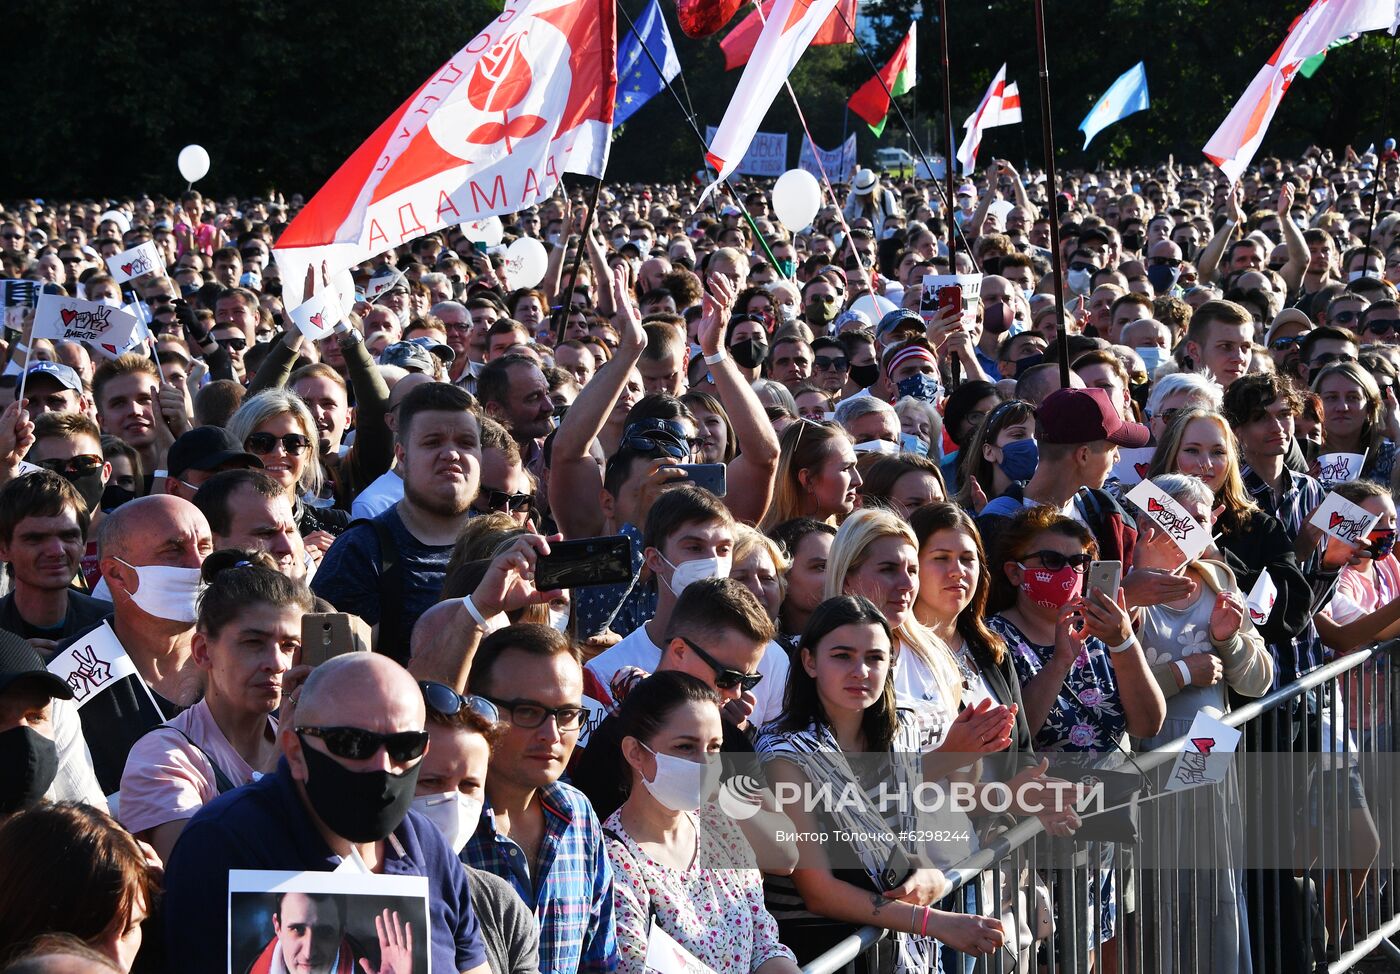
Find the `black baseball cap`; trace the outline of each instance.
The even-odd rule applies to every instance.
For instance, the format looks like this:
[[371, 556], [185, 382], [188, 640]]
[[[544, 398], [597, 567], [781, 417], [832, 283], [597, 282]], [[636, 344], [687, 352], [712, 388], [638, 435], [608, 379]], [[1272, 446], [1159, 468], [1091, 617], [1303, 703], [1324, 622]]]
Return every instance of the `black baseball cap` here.
[[8, 630], [0, 630], [0, 693], [17, 681], [24, 679], [33, 679], [52, 697], [67, 700], [73, 698], [74, 694], [68, 683], [46, 669], [42, 658], [29, 642]]
[[216, 471], [231, 464], [244, 467], [261, 469], [264, 465], [258, 457], [245, 451], [227, 430], [221, 427], [201, 426], [190, 430], [180, 436], [169, 448], [167, 459], [167, 472], [170, 477], [179, 478], [188, 468], [205, 472]]

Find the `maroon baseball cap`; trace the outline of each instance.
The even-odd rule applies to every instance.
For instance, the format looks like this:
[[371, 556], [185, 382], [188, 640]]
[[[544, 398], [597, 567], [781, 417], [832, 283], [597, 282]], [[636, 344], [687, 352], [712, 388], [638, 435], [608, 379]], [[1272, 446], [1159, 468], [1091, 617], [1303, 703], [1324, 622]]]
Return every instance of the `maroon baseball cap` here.
[[1039, 428], [1038, 439], [1045, 443], [1080, 444], [1106, 440], [1120, 446], [1134, 448], [1146, 446], [1151, 438], [1147, 426], [1123, 421], [1105, 390], [1097, 388], [1061, 388], [1050, 394], [1041, 404], [1036, 412]]

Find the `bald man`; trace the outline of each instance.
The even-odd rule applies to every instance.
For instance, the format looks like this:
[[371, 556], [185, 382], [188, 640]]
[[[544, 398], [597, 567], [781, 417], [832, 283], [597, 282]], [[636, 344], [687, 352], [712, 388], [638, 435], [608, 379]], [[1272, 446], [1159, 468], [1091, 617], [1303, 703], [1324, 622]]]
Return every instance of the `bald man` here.
[[[429, 970], [489, 974], [465, 871], [436, 827], [410, 808], [427, 740], [425, 707], [420, 689], [405, 669], [383, 655], [363, 653], [339, 656], [317, 667], [294, 698], [294, 712], [285, 711], [278, 731], [282, 756], [276, 771], [203, 808], [189, 823], [171, 855], [165, 874], [167, 950], [170, 970], [211, 971], [226, 968], [228, 871], [234, 869], [331, 871], [354, 854], [374, 873], [427, 876], [429, 889]], [[414, 940], [421, 943], [422, 929], [413, 930]]]
[[[154, 495], [127, 502], [105, 517], [97, 532], [99, 567], [114, 610], [106, 619], [137, 671], [103, 688], [94, 685], [80, 712], [99, 784], [107, 796], [117, 792], [129, 749], [141, 735], [195, 703], [202, 695], [203, 681], [191, 653], [201, 563], [212, 549], [211, 531], [203, 514], [189, 501], [170, 495]], [[87, 633], [60, 645], [59, 652], [88, 638]]]

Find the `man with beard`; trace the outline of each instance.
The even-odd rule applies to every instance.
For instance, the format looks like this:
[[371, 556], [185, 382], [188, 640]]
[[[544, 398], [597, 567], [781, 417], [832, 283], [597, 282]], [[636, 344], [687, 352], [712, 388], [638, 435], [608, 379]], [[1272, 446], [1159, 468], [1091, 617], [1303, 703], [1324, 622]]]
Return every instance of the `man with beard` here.
[[[423, 694], [405, 669], [378, 654], [352, 653], [332, 659], [313, 670], [305, 685], [284, 704], [278, 742], [282, 755], [276, 771], [239, 789], [237, 797], [209, 803], [191, 819], [170, 858], [165, 875], [166, 942], [170, 971], [215, 971], [228, 967], [228, 877], [231, 869], [330, 871], [353, 856], [373, 873], [425, 876], [429, 887], [428, 930], [412, 929], [412, 942], [427, 945], [428, 970], [489, 974], [477, 919], [472, 908], [467, 874], [434, 824], [410, 809], [428, 739]], [[388, 952], [402, 960], [403, 941], [382, 928], [378, 946], [382, 968]], [[424, 428], [437, 424], [436, 412], [418, 418]], [[385, 915], [386, 926], [395, 926], [392, 915]]]
[[14, 588], [0, 603], [0, 627], [27, 639], [46, 660], [53, 656], [60, 641], [89, 631], [112, 611], [112, 603], [82, 594], [71, 587], [80, 569], [89, 522], [86, 504], [74, 485], [58, 473], [45, 470], [14, 479], [0, 491], [0, 560], [9, 565]]
[[480, 483], [480, 431], [477, 419], [469, 410], [472, 398], [460, 387], [434, 382], [415, 388], [399, 406], [396, 456], [403, 474], [404, 499], [367, 523], [352, 524], [326, 553], [311, 585], [316, 595], [378, 627], [375, 650], [406, 662], [410, 635], [417, 618], [437, 600], [451, 551]]

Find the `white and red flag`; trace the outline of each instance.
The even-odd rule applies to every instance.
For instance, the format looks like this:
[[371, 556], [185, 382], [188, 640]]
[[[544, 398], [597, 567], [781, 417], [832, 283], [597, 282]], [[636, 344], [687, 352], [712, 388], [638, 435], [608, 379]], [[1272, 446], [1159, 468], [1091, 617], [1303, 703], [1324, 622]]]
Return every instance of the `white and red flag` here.
[[987, 129], [1004, 125], [1019, 124], [1022, 120], [1019, 91], [1015, 83], [1006, 81], [1007, 65], [1003, 64], [993, 79], [977, 108], [964, 123], [965, 135], [956, 157], [961, 164], [964, 173], [969, 173], [974, 167], [983, 132]]
[[[745, 65], [751, 58], [765, 22], [770, 17], [775, 0], [763, 0], [761, 10], [754, 10], [731, 30], [719, 44], [725, 58], [725, 70], [729, 71]], [[854, 26], [857, 15], [857, 0], [839, 0], [839, 2], [811, 40], [811, 46], [854, 43]]]
[[274, 249], [283, 280], [303, 281], [308, 267], [325, 263], [332, 277], [371, 257], [425, 233], [490, 215], [515, 211], [549, 197], [566, 171], [601, 178], [606, 164], [616, 85], [615, 11], [612, 0], [505, 0], [504, 11], [439, 69], [353, 153], [287, 227]]
[[1396, 0], [1315, 0], [1305, 12], [1295, 19], [1282, 43], [1261, 69], [1203, 149], [1204, 153], [1234, 184], [1249, 165], [1263, 140], [1273, 116], [1296, 74], [1306, 59], [1326, 51], [1332, 43], [1353, 34], [1380, 29], [1394, 30], [1397, 20]]
[[839, 0], [776, 0], [767, 15], [763, 28], [726, 111], [710, 143], [706, 159], [719, 174], [715, 184], [705, 191], [707, 196], [720, 181], [731, 175], [748, 150], [763, 119], [797, 62], [831, 15]]

